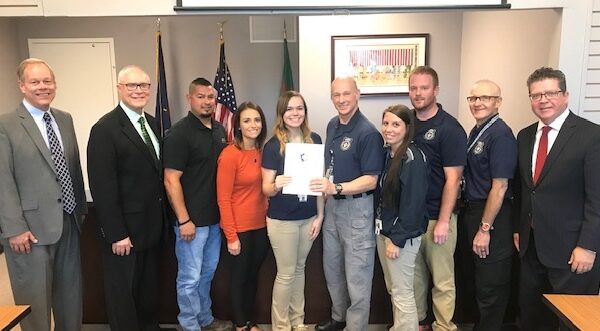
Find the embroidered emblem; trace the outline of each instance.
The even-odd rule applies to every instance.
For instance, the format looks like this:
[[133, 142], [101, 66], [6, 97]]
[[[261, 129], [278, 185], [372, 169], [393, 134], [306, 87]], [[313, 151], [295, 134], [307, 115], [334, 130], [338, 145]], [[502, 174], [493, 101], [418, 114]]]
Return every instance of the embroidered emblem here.
[[349, 149], [350, 149], [353, 139], [349, 137], [344, 137], [340, 145], [340, 147], [342, 151], [346, 151]]
[[429, 141], [434, 139], [436, 134], [436, 129], [432, 129], [434, 128], [430, 129], [424, 134], [424, 139]]
[[475, 146], [473, 150], [473, 154], [477, 155], [482, 153], [484, 148], [484, 142], [482, 141], [478, 141]]

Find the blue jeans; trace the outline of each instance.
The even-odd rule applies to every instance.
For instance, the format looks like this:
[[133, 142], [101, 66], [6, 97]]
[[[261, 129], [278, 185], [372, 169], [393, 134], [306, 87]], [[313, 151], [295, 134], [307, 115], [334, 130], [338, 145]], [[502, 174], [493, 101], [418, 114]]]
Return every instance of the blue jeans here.
[[177, 291], [177, 298], [179, 309], [178, 320], [183, 330], [198, 331], [202, 326], [206, 326], [212, 323], [214, 319], [211, 308], [212, 302], [210, 295], [211, 284], [219, 259], [220, 254], [221, 236], [219, 224], [197, 227], [195, 238], [189, 242], [181, 239], [178, 226], [173, 228], [176, 236], [175, 251], [178, 262], [178, 271], [176, 283]]

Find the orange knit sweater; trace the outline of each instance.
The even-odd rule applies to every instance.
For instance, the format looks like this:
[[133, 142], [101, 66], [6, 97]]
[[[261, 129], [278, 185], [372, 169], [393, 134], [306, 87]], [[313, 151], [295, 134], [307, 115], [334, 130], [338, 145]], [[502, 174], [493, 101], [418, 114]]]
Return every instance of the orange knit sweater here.
[[241, 150], [233, 145], [229, 145], [222, 152], [218, 160], [217, 179], [217, 198], [221, 217], [220, 225], [224, 232], [228, 243], [238, 241], [237, 233], [258, 229], [266, 226], [267, 197], [262, 193], [261, 158], [261, 150]]

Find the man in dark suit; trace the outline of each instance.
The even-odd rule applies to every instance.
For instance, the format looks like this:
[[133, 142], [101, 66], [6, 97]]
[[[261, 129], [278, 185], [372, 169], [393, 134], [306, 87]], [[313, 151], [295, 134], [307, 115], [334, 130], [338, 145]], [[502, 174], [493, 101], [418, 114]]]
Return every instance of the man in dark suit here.
[[23, 331], [50, 331], [52, 310], [56, 330], [80, 330], [82, 319], [82, 284], [80, 254], [80, 232], [83, 216], [87, 212], [78, 148], [71, 115], [50, 106], [56, 94], [55, 76], [48, 64], [42, 60], [30, 58], [23, 61], [18, 68], [18, 85], [25, 98], [14, 112], [0, 116], [0, 241], [5, 248], [6, 258], [15, 304], [30, 304], [33, 312], [20, 323]]
[[104, 267], [104, 281], [107, 312], [111, 330], [135, 331], [140, 330], [158, 330], [158, 270], [159, 244], [165, 222], [165, 196], [160, 158], [160, 137], [154, 119], [143, 111], [150, 94], [150, 77], [138, 66], [127, 66], [119, 72], [117, 86], [120, 102], [116, 108], [101, 118], [92, 128], [88, 144], [88, 172], [90, 186], [97, 214]]
[[519, 215], [515, 244], [520, 251], [521, 263], [520, 290], [521, 325], [523, 330], [555, 330], [559, 327], [557, 318], [542, 302], [542, 293], [598, 294], [600, 278], [600, 269], [595, 259], [600, 242], [600, 127], [572, 113], [568, 108], [568, 95], [564, 73], [559, 70], [544, 67], [532, 72], [527, 81], [532, 110], [540, 120], [518, 133], [520, 189], [516, 190]]

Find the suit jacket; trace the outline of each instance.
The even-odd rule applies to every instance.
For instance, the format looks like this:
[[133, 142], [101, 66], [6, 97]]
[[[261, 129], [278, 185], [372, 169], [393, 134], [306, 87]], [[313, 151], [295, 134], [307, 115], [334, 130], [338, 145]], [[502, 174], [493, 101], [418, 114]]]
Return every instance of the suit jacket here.
[[573, 249], [578, 246], [594, 251], [600, 249], [600, 127], [576, 115], [569, 113], [548, 155], [536, 186], [532, 182], [532, 155], [537, 127], [536, 123], [520, 131], [517, 138], [519, 154], [519, 180], [516, 191], [516, 198], [519, 224], [517, 225], [520, 235], [520, 256], [524, 255], [529, 243], [532, 220], [538, 258], [545, 266], [555, 268], [569, 268], [568, 262]]
[[[162, 165], [157, 162], [121, 107], [117, 106], [114, 110], [105, 115], [92, 127], [87, 149], [89, 183], [97, 215], [100, 234], [107, 249], [115, 242], [130, 237], [134, 250], [139, 251], [155, 246], [160, 240], [165, 221], [165, 194], [162, 175]], [[153, 117], [145, 114], [150, 126], [160, 142], [160, 135]]]
[[[46, 144], [39, 129], [31, 115], [21, 102], [15, 112], [0, 116], [0, 242], [7, 244], [7, 238], [29, 231], [38, 239], [38, 245], [47, 245], [56, 243], [61, 237], [63, 226], [63, 208], [61, 188], [49, 148]], [[74, 211], [75, 218], [80, 230], [83, 216], [87, 211], [78, 147], [71, 115], [51, 107], [50, 111], [55, 119], [60, 131], [64, 153], [71, 177], [77, 205]]]

